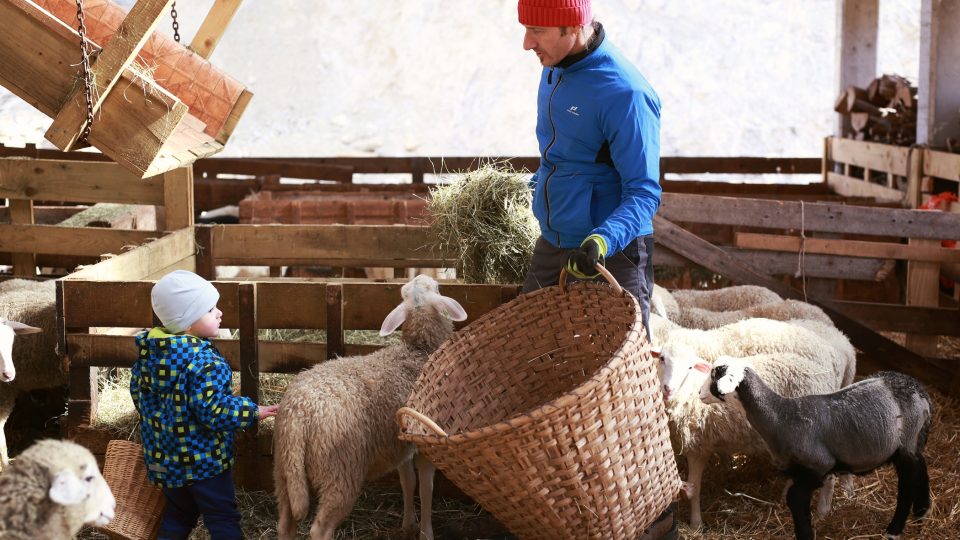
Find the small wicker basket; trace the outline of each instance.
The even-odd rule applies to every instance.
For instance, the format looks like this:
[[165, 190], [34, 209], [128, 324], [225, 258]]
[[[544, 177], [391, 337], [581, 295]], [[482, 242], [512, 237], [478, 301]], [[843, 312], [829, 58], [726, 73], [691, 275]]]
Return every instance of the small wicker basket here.
[[401, 439], [410, 441], [450, 479], [519, 537], [526, 539], [636, 539], [677, 497], [681, 484], [674, 457], [656, 369], [643, 328], [638, 301], [605, 273], [612, 286], [585, 281], [565, 287], [565, 275], [561, 273], [560, 285], [525, 294], [478, 319], [459, 332], [429, 358], [405, 407], [397, 412]]
[[147, 540], [156, 538], [159, 529], [164, 503], [162, 491], [148, 482], [141, 445], [127, 440], [110, 440], [107, 446], [103, 474], [117, 501], [116, 516], [105, 526], [98, 528], [113, 538], [135, 540]]

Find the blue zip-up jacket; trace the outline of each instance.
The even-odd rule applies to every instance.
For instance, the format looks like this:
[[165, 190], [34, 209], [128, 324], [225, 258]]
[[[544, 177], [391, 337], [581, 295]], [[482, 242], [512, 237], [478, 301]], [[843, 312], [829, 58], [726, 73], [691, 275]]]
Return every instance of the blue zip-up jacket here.
[[544, 67], [538, 93], [537, 135], [541, 157], [540, 166], [529, 182], [534, 190], [533, 211], [539, 222], [543, 238], [560, 248], [577, 248], [588, 235], [598, 234], [607, 241], [607, 257], [619, 252], [634, 238], [653, 233], [653, 217], [660, 203], [660, 99], [639, 71], [603, 36], [603, 28], [598, 23], [595, 27], [598, 44], [584, 56], [569, 65], [566, 60], [556, 67]]
[[189, 335], [173, 335], [160, 328], [139, 332], [135, 338], [140, 352], [131, 372], [130, 392], [140, 416], [141, 437], [148, 477], [153, 484], [166, 488], [180, 487], [216, 476], [232, 466], [234, 459], [235, 432], [258, 422], [258, 406], [252, 399], [233, 395], [231, 385], [232, 370], [227, 362], [209, 340]]

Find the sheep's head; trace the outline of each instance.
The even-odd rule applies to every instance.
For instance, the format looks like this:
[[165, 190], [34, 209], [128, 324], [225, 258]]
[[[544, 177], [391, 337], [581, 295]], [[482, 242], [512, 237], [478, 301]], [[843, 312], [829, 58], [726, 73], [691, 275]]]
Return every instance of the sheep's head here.
[[709, 377], [701, 386], [700, 397], [703, 402], [709, 404], [728, 402], [734, 402], [739, 403], [739, 396], [737, 391], [744, 378], [747, 365], [742, 360], [722, 355], [714, 364]]
[[95, 461], [65, 467], [55, 472], [51, 482], [51, 486], [48, 493], [51, 500], [56, 503], [66, 507], [78, 506], [83, 512], [83, 523], [102, 527], [111, 521], [115, 514], [116, 500], [105, 480], [98, 469]]
[[0, 319], [0, 382], [9, 382], [15, 379], [16, 371], [12, 354], [14, 341], [16, 335], [36, 333], [43, 331], [41, 329], [15, 321]]
[[409, 310], [418, 309], [430, 306], [446, 317], [455, 321], [461, 321], [467, 318], [464, 308], [454, 299], [439, 294], [439, 285], [432, 277], [421, 274], [415, 277], [401, 288], [401, 294], [403, 301], [390, 312], [383, 322], [380, 332], [381, 337], [388, 335], [398, 328], [406, 319]]
[[710, 364], [703, 359], [688, 345], [677, 342], [665, 344], [659, 351], [659, 362], [658, 371], [662, 385], [664, 398], [669, 402], [699, 390], [700, 385], [707, 377], [710, 372]]

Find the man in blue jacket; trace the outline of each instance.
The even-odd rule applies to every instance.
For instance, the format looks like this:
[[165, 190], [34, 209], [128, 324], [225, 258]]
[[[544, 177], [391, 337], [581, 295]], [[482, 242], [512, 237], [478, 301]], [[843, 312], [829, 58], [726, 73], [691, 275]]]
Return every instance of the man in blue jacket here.
[[602, 25], [592, 21], [590, 0], [518, 0], [519, 21], [525, 28], [523, 48], [535, 52], [543, 67], [538, 94], [537, 135], [541, 159], [539, 168], [529, 181], [533, 190], [533, 210], [541, 229], [523, 289], [524, 293], [557, 283], [564, 265], [574, 278], [597, 279], [596, 263], [603, 264], [624, 288], [636, 296], [641, 306], [643, 321], [649, 332], [649, 306], [653, 283], [653, 217], [660, 203], [659, 164], [660, 99], [645, 78], [607, 39]]

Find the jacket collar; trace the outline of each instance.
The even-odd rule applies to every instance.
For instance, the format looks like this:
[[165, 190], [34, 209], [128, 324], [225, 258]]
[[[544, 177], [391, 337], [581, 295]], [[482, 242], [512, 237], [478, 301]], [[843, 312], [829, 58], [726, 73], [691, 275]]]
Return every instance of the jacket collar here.
[[[598, 22], [593, 22], [593, 28], [594, 32], [586, 45], [586, 49], [575, 54], [569, 55], [559, 62], [556, 67], [567, 71], [571, 71], [581, 68], [582, 65], [576, 65], [591, 55], [605, 43], [605, 32], [602, 24]], [[583, 66], [589, 64], [589, 62], [583, 62]]]

